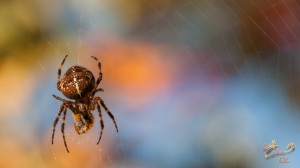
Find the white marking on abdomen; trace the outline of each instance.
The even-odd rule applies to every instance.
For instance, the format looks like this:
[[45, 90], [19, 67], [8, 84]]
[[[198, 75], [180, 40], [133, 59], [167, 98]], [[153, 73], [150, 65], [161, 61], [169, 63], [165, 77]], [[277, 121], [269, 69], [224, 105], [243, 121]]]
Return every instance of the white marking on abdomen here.
[[74, 81], [77, 92], [77, 94], [81, 95], [79, 96], [82, 97], [81, 94], [78, 83], [76, 78], [74, 76], [73, 81]]

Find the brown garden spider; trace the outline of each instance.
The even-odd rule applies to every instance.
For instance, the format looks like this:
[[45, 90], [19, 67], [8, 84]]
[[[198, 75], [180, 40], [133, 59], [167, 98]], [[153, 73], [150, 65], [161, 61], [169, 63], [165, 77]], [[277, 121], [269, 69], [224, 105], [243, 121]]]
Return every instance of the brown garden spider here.
[[68, 55], [66, 55], [62, 62], [58, 71], [58, 76], [57, 87], [60, 92], [65, 96], [70, 99], [75, 100], [73, 101], [66, 100], [55, 95], [52, 95], [54, 98], [63, 102], [53, 124], [52, 141], [52, 145], [54, 140], [55, 128], [57, 123], [62, 113], [63, 113], [62, 121], [61, 126], [61, 130], [63, 137], [65, 147], [68, 153], [69, 152], [65, 138], [64, 130], [65, 126], [65, 121], [67, 109], [71, 110], [73, 114], [74, 122], [75, 129], [78, 134], [82, 134], [87, 132], [93, 126], [94, 122], [94, 118], [91, 112], [97, 107], [98, 112], [100, 120], [101, 127], [100, 136], [97, 145], [98, 145], [101, 139], [104, 126], [100, 105], [103, 107], [109, 116], [113, 121], [118, 133], [118, 128], [113, 114], [109, 111], [101, 97], [95, 97], [95, 93], [99, 91], [103, 91], [103, 88], [97, 88], [102, 79], [101, 64], [95, 56], [90, 56], [98, 62], [99, 76], [95, 83], [95, 78], [91, 71], [83, 67], [79, 66], [73, 66], [66, 71], [62, 78], [60, 78], [61, 74], [61, 69]]

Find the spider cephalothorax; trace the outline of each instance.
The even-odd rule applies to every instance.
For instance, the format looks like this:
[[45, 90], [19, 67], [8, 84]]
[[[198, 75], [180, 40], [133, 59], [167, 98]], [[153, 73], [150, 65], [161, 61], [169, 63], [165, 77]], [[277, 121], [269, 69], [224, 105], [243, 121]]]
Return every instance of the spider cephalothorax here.
[[70, 99], [74, 100], [74, 102], [66, 100], [55, 95], [53, 97], [63, 102], [60, 108], [60, 110], [53, 124], [52, 143], [53, 144], [54, 135], [55, 131], [55, 127], [62, 113], [63, 113], [61, 128], [66, 149], [69, 152], [66, 142], [64, 132], [65, 120], [67, 109], [69, 109], [73, 112], [74, 124], [75, 129], [78, 134], [86, 133], [93, 126], [94, 122], [94, 117], [91, 112], [97, 107], [98, 112], [100, 120], [101, 127], [100, 136], [97, 143], [98, 145], [101, 139], [104, 126], [100, 105], [104, 108], [107, 113], [114, 123], [118, 133], [118, 128], [113, 115], [106, 106], [103, 101], [100, 97], [95, 97], [95, 93], [99, 91], [103, 91], [102, 87], [97, 89], [97, 88], [102, 79], [101, 64], [96, 57], [92, 56], [92, 58], [98, 62], [99, 76], [96, 82], [95, 78], [91, 71], [83, 67], [79, 66], [73, 66], [66, 71], [62, 78], [60, 78], [61, 74], [61, 69], [67, 57], [66, 55], [62, 62], [60, 67], [58, 70], [58, 78], [57, 87], [60, 92], [65, 96]]

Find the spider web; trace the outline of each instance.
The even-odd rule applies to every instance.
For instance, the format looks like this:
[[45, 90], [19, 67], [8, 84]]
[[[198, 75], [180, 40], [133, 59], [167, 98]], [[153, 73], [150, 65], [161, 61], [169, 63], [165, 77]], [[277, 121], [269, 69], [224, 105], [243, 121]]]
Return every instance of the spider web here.
[[[109, 93], [103, 94], [108, 100], [109, 106], [115, 113], [120, 128], [120, 134], [115, 132], [110, 118], [103, 113], [105, 124], [105, 128], [101, 142], [97, 149], [97, 163], [110, 167], [165, 167], [212, 166], [237, 165], [257, 167], [280, 167], [274, 160], [265, 160], [260, 148], [265, 143], [269, 143], [274, 138], [283, 147], [291, 141], [297, 143], [300, 139], [298, 134], [300, 130], [296, 126], [299, 119], [298, 109], [299, 95], [298, 41], [300, 24], [300, 4], [295, 0], [267, 0], [263, 1], [253, 0], [246, 1], [228, 0], [206, 0], [202, 1], [192, 0], [181, 1], [165, 0], [162, 5], [156, 1], [149, 1], [142, 3], [144, 8], [151, 12], [147, 15], [143, 15], [137, 10], [130, 10], [130, 16], [141, 14], [141, 19], [131, 24], [123, 20], [123, 16], [115, 16], [114, 12], [120, 12], [114, 8], [112, 12], [93, 8], [93, 1], [68, 3], [64, 8], [62, 16], [70, 16], [70, 21], [63, 19], [59, 24], [67, 27], [55, 37], [51, 37], [54, 26], [44, 22], [40, 23], [40, 31], [54, 57], [37, 63], [40, 69], [45, 72], [54, 72], [65, 54], [73, 55], [66, 62], [62, 71], [74, 64], [85, 65], [89, 67], [95, 66], [94, 62], [85, 60], [101, 50], [103, 41], [108, 37], [107, 32], [121, 36], [123, 42], [134, 40], [155, 44], [160, 44], [166, 48], [167, 54], [163, 56], [166, 64], [175, 62], [178, 77], [174, 79], [177, 83], [163, 102], [174, 107], [170, 107], [155, 100], [142, 114], [132, 114], [126, 106], [114, 104], [113, 100], [121, 101], [117, 99], [109, 99]], [[73, 130], [71, 113], [68, 112], [66, 122], [66, 135], [71, 153], [76, 153], [76, 144], [81, 149], [87, 147], [93, 150], [99, 133], [98, 116], [95, 112], [95, 128], [88, 135], [78, 136]], [[292, 166], [300, 164], [295, 152], [288, 156]], [[56, 148], [52, 148], [52, 154], [55, 161], [64, 155], [57, 155]], [[53, 117], [57, 114], [44, 114], [43, 122]], [[56, 144], [63, 144], [58, 130], [56, 136]], [[61, 104], [51, 102], [53, 112]], [[56, 79], [56, 75], [47, 82], [52, 84]], [[50, 90], [59, 94], [52, 85]], [[120, 57], [111, 57], [116, 61]], [[44, 124], [41, 129], [46, 130]], [[179, 130], [173, 132], [174, 127]], [[102, 36], [104, 40], [98, 40]]]
[[[233, 1], [225, 1], [221, 0], [211, 1], [195, 1], [189, 0], [178, 4], [174, 1], [169, 1], [169, 14], [162, 18], [158, 24], [143, 32], [142, 36], [155, 41], [162, 41], [180, 47], [175, 51], [191, 66], [195, 68], [191, 71], [193, 79], [189, 79], [200, 87], [192, 87], [195, 91], [207, 83], [215, 83], [225, 78], [225, 96], [220, 98], [220, 106], [227, 110], [218, 109], [217, 116], [222, 118], [223, 122], [232, 122], [246, 126], [239, 130], [249, 131], [259, 135], [248, 143], [257, 147], [264, 142], [274, 138], [286, 144], [299, 138], [296, 134], [300, 131], [295, 126], [298, 119], [298, 81], [299, 71], [297, 67], [298, 61], [297, 55], [298, 51], [299, 23], [299, 4], [296, 0], [280, 1]], [[274, 162], [266, 162], [258, 156], [255, 160], [260, 160], [259, 164], [269, 167], [278, 167]], [[226, 131], [225, 139], [233, 139], [227, 137], [233, 136], [238, 139], [234, 132], [226, 129], [217, 128], [219, 132]], [[294, 166], [300, 163], [291, 155]], [[252, 157], [248, 157], [246, 163], [253, 161]], [[216, 139], [225, 137], [211, 135]], [[197, 107], [203, 110], [203, 105]], [[253, 154], [250, 149], [248, 153]], [[149, 1], [149, 6], [153, 5]], [[245, 125], [239, 122], [247, 123]], [[243, 139], [243, 133], [240, 138]], [[216, 89], [212, 87], [208, 89]]]

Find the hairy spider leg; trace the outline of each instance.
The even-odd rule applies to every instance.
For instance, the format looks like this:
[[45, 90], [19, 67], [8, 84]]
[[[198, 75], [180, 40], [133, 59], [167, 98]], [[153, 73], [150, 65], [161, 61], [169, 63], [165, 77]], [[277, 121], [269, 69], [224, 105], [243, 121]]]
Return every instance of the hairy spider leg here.
[[63, 135], [64, 144], [67, 151], [69, 154], [69, 152], [66, 141], [65, 136], [64, 129], [65, 125], [65, 121], [67, 109], [65, 108], [63, 112], [63, 117], [61, 127], [61, 131]]
[[62, 101], [66, 107], [70, 109], [74, 114], [78, 114], [78, 112], [77, 112], [72, 104], [75, 104], [75, 102], [69, 101], [62, 98], [53, 94], [52, 95], [53, 97], [58, 100]]
[[97, 144], [98, 145], [101, 139], [104, 128], [104, 124], [101, 110], [99, 103], [97, 101], [96, 105], [97, 103], [97, 108], [99, 115], [100, 120], [101, 128], [100, 136], [98, 141]]
[[91, 57], [98, 62], [99, 76], [96, 82], [95, 86], [93, 90], [96, 90], [98, 86], [102, 79], [103, 73], [102, 75], [101, 64], [100, 62], [96, 57], [92, 56]]
[[66, 55], [63, 60], [61, 64], [59, 69], [58, 70], [58, 81], [60, 81], [61, 74], [61, 70], [64, 63], [68, 55]]
[[52, 139], [52, 145], [54, 142], [55, 128], [57, 123], [59, 119], [61, 114], [65, 108], [64, 104], [63, 103], [60, 107], [60, 109], [56, 117], [56, 118], [53, 123]]
[[95, 97], [95, 99], [99, 101], [101, 105], [105, 110], [109, 116], [113, 121], [117, 132], [118, 132], [118, 127], [115, 120], [114, 116], [107, 107], [104, 102], [100, 97]]
[[69, 101], [59, 97], [60, 96], [57, 96], [53, 94], [52, 95], [54, 98], [63, 102], [65, 103], [69, 102], [67, 103], [74, 103], [70, 101]]
[[105, 91], [101, 88], [99, 88], [95, 90], [92, 92], [93, 97], [94, 96], [96, 92], [101, 92]]

